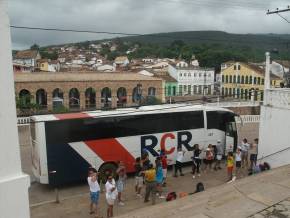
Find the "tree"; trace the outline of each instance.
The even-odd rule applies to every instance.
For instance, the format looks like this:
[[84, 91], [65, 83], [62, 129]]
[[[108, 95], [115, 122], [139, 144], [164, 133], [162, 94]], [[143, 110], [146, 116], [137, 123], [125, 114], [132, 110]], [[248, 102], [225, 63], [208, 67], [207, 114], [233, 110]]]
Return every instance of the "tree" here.
[[40, 48], [41, 47], [37, 44], [33, 44], [30, 48], [32, 50], [39, 50]]

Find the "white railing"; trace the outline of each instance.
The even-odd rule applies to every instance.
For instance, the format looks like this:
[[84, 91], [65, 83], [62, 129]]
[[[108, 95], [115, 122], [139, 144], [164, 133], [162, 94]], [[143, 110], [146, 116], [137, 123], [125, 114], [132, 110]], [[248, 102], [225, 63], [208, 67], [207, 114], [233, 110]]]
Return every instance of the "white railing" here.
[[236, 123], [259, 123], [260, 121], [260, 115], [241, 115], [240, 117], [236, 117]]
[[256, 106], [260, 106], [261, 104], [261, 102], [257, 101], [240, 101], [238, 102], [232, 101], [228, 102], [218, 102], [212, 103], [208, 103], [206, 104], [210, 106], [227, 107], [239, 107]]
[[18, 126], [25, 125], [29, 125], [30, 121], [30, 117], [17, 117], [17, 124]]
[[274, 89], [270, 89], [266, 90], [265, 95], [265, 101], [264, 105], [267, 106], [278, 107], [276, 108], [290, 109], [290, 89], [288, 88], [272, 88]]

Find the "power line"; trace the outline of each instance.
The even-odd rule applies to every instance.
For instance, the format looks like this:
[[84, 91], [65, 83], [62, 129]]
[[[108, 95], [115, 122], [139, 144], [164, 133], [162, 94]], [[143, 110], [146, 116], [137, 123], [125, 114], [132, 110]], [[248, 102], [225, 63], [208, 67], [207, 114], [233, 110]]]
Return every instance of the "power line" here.
[[283, 19], [288, 23], [290, 23], [290, 21], [289, 20], [278, 13], [276, 14]]

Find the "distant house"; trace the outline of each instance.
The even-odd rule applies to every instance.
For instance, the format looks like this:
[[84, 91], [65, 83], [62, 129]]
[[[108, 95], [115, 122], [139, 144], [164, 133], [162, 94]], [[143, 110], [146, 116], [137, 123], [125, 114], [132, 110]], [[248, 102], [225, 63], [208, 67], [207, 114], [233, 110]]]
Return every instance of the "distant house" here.
[[154, 59], [152, 58], [144, 58], [143, 57], [142, 62], [147, 63], [154, 63]]
[[59, 72], [60, 70], [60, 62], [57, 60], [42, 59], [38, 59], [40, 60], [37, 60], [37, 69], [41, 70], [39, 71], [52, 72]]
[[177, 80], [170, 76], [168, 72], [164, 71], [158, 71], [160, 72], [155, 72], [155, 73], [154, 77], [161, 78], [164, 82], [165, 80], [165, 95], [166, 97], [175, 96], [179, 93], [177, 93], [178, 84]]
[[[221, 90], [222, 96], [225, 96], [237, 98], [245, 100], [263, 100], [264, 96], [265, 69], [253, 64], [251, 64], [240, 62], [232, 62], [231, 66], [226, 68], [221, 71], [222, 79], [222, 83]], [[282, 82], [282, 78], [278, 77], [278, 76], [271, 73], [270, 75], [271, 85], [273, 87], [279, 87], [281, 82]]]
[[18, 66], [22, 66], [28, 71], [33, 72], [35, 69], [36, 65], [36, 61], [42, 58], [37, 50], [25, 50], [23, 51], [18, 51], [15, 56], [13, 60], [13, 64], [15, 65], [15, 70], [17, 71], [16, 67]]
[[283, 78], [285, 80], [287, 87], [290, 87], [290, 70], [289, 72], [290, 66], [290, 61], [284, 60], [273, 60], [271, 64], [271, 72], [276, 75]]
[[176, 65], [173, 64], [169, 64], [168, 69], [169, 75], [175, 79], [178, 83], [178, 91], [179, 95], [196, 95], [206, 94], [210, 95], [214, 93], [214, 69], [208, 68], [203, 68], [199, 67], [191, 66], [187, 63], [183, 61], [179, 61]]
[[118, 67], [122, 68], [128, 66], [129, 62], [129, 58], [128, 60], [127, 56], [119, 56], [118, 58], [117, 56], [114, 62], [114, 66], [115, 64], [116, 68], [120, 68]]

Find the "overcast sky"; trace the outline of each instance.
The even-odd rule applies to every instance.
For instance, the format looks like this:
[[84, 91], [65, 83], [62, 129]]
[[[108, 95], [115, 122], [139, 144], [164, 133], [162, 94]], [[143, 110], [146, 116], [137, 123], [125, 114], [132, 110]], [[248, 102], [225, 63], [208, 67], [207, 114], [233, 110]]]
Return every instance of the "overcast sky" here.
[[[290, 34], [290, 24], [285, 21], [277, 15], [264, 15], [268, 9], [273, 10], [277, 8], [286, 8], [290, 0], [177, 0], [47, 0], [9, 0], [9, 12], [11, 25], [22, 26], [86, 30], [103, 31], [137, 33], [151, 33], [196, 30], [219, 30], [234, 33], [285, 33]], [[47, 45], [98, 39], [111, 37], [107, 35], [38, 31], [20, 30], [12, 29], [12, 41], [14, 49], [22, 49], [27, 48], [36, 43], [42, 46]], [[290, 20], [290, 12], [281, 14]]]

